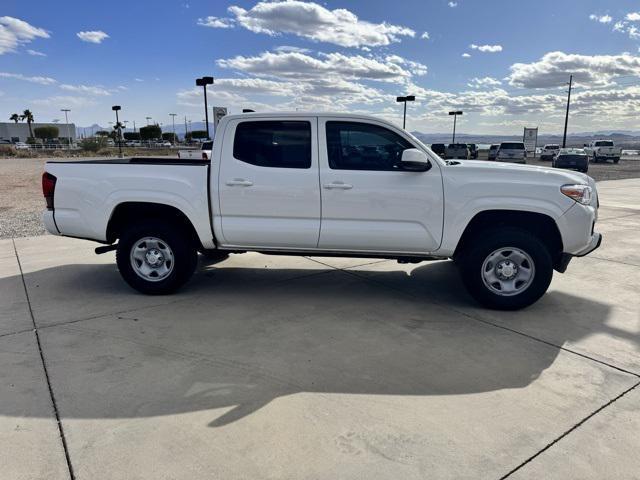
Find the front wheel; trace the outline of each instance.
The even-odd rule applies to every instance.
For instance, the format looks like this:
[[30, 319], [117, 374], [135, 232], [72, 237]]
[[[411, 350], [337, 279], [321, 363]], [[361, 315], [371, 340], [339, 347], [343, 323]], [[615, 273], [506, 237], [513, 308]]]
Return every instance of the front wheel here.
[[483, 233], [472, 241], [468, 251], [462, 252], [459, 262], [462, 280], [470, 294], [482, 305], [499, 310], [517, 310], [533, 304], [546, 292], [552, 279], [553, 269], [551, 256], [545, 245], [536, 237], [526, 231], [514, 228], [502, 228]]
[[173, 293], [189, 280], [197, 265], [197, 252], [192, 240], [176, 225], [158, 220], [151, 220], [131, 227], [124, 231], [119, 241], [116, 254], [116, 259], [119, 271], [126, 282], [133, 288], [145, 294], [158, 295]]

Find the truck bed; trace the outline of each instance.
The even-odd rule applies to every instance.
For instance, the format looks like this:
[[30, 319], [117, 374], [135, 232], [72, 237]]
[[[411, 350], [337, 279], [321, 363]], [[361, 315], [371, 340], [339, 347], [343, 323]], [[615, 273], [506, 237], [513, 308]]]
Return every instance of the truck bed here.
[[53, 160], [46, 162], [50, 164], [111, 164], [124, 165], [128, 164], [143, 165], [177, 165], [181, 166], [198, 165], [209, 165], [210, 161], [208, 160], [193, 158], [195, 159], [190, 159], [159, 157], [128, 157], [126, 158], [110, 158], [74, 161], [59, 161]]

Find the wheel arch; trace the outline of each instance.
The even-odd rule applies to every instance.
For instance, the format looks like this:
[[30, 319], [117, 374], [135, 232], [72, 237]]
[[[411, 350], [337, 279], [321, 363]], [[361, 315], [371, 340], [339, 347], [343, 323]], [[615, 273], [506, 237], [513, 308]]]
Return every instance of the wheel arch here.
[[470, 220], [456, 246], [454, 253], [454, 258], [460, 255], [471, 243], [474, 237], [487, 230], [502, 227], [515, 227], [529, 232], [539, 238], [547, 248], [553, 260], [554, 268], [559, 265], [562, 259], [563, 245], [561, 233], [554, 219], [548, 215], [536, 212], [513, 210], [486, 210], [478, 213]]
[[193, 224], [186, 214], [174, 206], [161, 203], [151, 202], [124, 202], [115, 206], [107, 223], [106, 238], [108, 243], [114, 243], [121, 235], [125, 227], [134, 222], [139, 222], [143, 219], [152, 219], [172, 222], [182, 227], [190, 240], [195, 244], [198, 249], [203, 249], [202, 243]]

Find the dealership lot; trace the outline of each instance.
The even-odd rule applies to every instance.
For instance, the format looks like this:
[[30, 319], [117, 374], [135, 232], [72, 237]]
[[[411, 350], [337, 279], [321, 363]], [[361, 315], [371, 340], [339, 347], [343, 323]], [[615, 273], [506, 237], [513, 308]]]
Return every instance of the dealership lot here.
[[586, 258], [574, 260], [565, 275], [556, 274], [548, 294], [535, 305], [521, 312], [498, 312], [481, 309], [467, 296], [450, 261], [407, 265], [372, 259], [300, 258], [242, 254], [214, 266], [202, 262], [198, 274], [179, 295], [152, 298], [135, 293], [120, 280], [112, 254], [95, 256], [90, 242], [47, 236], [0, 240], [0, 444], [5, 478], [70, 478], [70, 467], [77, 479], [110, 478], [505, 478], [633, 478], [640, 469], [640, 386], [640, 179], [600, 181], [602, 247]]

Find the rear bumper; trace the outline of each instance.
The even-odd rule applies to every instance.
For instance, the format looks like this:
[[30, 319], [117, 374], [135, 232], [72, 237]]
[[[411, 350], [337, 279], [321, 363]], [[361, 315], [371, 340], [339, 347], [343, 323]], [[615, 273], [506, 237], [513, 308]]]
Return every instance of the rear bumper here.
[[42, 219], [44, 226], [48, 233], [55, 235], [61, 235], [55, 223], [54, 214], [53, 210], [45, 210], [43, 214]]

